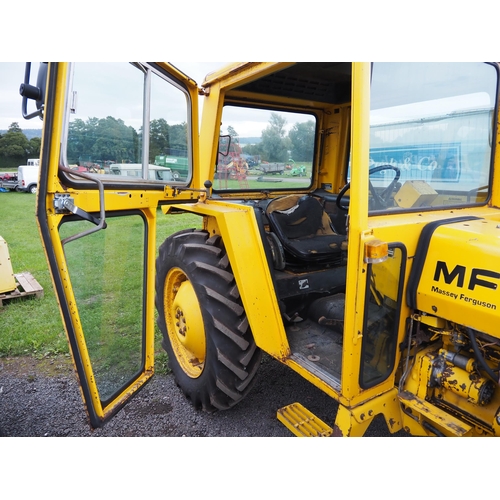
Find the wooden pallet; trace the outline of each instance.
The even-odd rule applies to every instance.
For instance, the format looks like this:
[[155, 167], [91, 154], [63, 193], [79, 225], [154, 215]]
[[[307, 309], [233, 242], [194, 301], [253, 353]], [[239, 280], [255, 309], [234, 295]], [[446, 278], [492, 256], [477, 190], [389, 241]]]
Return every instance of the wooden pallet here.
[[34, 296], [38, 298], [43, 298], [43, 288], [29, 272], [23, 272], [25, 273], [14, 274], [15, 279], [17, 287], [14, 291], [0, 294], [0, 307], [3, 307], [3, 301], [6, 300], [18, 298], [23, 298], [31, 296]]

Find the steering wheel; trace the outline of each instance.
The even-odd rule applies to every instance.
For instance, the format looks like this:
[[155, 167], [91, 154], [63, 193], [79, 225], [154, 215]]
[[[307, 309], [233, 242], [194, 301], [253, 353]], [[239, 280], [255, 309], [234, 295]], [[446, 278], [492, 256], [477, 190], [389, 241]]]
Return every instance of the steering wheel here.
[[[397, 167], [389, 164], [385, 164], [373, 168], [369, 170], [369, 175], [385, 170], [394, 170], [396, 174], [390, 184], [386, 187], [382, 193], [378, 194], [373, 187], [372, 183], [369, 180], [369, 188], [374, 201], [374, 209], [384, 209], [389, 206], [390, 196], [393, 191], [395, 186], [399, 179], [402, 171]], [[350, 189], [350, 182], [348, 182], [340, 191], [336, 199], [336, 206], [341, 210], [348, 211], [348, 206], [342, 205], [341, 201], [346, 192]]]

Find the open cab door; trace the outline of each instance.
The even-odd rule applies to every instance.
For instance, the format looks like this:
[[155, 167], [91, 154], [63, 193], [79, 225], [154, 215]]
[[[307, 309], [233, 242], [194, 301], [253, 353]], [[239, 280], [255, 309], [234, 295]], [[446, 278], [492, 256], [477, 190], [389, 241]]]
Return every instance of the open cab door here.
[[41, 235], [91, 426], [99, 427], [121, 408], [154, 374], [154, 271], [156, 252], [156, 220], [158, 205], [175, 197], [177, 201], [194, 196], [189, 189], [198, 152], [198, 105], [196, 84], [173, 66], [162, 63], [50, 63], [45, 69], [47, 76], [38, 92], [30, 90], [29, 97], [36, 98], [44, 120], [40, 178], [36, 213]]

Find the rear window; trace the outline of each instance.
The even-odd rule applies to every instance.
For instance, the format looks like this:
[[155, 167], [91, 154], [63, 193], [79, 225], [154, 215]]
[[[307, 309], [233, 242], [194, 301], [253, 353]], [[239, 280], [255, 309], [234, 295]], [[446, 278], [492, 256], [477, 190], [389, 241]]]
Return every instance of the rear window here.
[[296, 189], [307, 188], [311, 185], [316, 127], [316, 116], [309, 114], [234, 106], [224, 106], [222, 120], [220, 145], [214, 180], [213, 189], [217, 191], [240, 191], [271, 189]]

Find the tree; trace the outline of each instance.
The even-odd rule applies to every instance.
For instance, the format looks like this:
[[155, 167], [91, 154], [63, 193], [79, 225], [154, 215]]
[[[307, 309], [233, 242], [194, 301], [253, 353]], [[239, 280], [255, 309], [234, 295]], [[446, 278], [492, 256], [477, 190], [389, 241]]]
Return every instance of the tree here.
[[67, 151], [68, 163], [73, 164], [77, 163], [81, 160], [84, 161], [88, 158], [90, 161], [90, 151], [93, 140], [91, 139], [93, 132], [93, 128], [87, 119], [87, 123], [81, 119], [77, 118], [69, 124], [69, 130], [67, 146]]
[[263, 151], [260, 143], [257, 144], [249, 144], [245, 145], [242, 149], [242, 152], [251, 156], [261, 156], [263, 155]]
[[137, 132], [133, 127], [125, 125], [123, 120], [109, 116], [103, 119], [92, 117], [86, 120], [76, 119], [70, 123], [68, 139], [68, 163], [94, 162], [98, 160], [103, 161], [111, 161], [120, 163], [127, 162], [140, 162], [139, 138]]
[[238, 137], [239, 135], [234, 128], [230, 125], [228, 125], [227, 130], [227, 134], [231, 136], [232, 137]]
[[23, 133], [17, 122], [13, 122], [6, 133], [2, 137], [0, 140], [0, 155], [7, 157], [16, 157], [20, 159], [25, 159], [27, 154], [29, 141]]
[[286, 162], [288, 159], [288, 151], [291, 146], [290, 140], [285, 136], [286, 132], [285, 126], [287, 122], [283, 116], [272, 111], [269, 124], [262, 132], [262, 137], [261, 146], [263, 153], [264, 159], [271, 162]]
[[187, 141], [188, 135], [187, 128], [187, 124], [188, 123], [184, 122], [180, 124], [171, 125], [169, 130], [170, 136], [170, 148], [173, 148], [183, 150], [187, 150]]
[[170, 127], [165, 119], [161, 118], [150, 121], [150, 136], [149, 140], [150, 144], [149, 148], [149, 153], [150, 163], [154, 163], [155, 157], [162, 154], [166, 154], [167, 149], [170, 147], [169, 133]]
[[288, 135], [291, 143], [292, 158], [297, 161], [312, 162], [314, 151], [314, 140], [315, 126], [314, 121], [311, 120], [306, 122], [294, 124]]
[[0, 156], [2, 159], [3, 166], [10, 167], [25, 164], [30, 150], [30, 143], [22, 131], [17, 122], [13, 122], [6, 133], [0, 138]]
[[137, 133], [134, 128], [130, 126], [126, 126], [123, 120], [109, 116], [104, 119], [99, 119], [95, 132], [96, 138], [91, 150], [94, 160], [113, 161], [118, 163], [135, 162], [140, 161], [138, 146]]
[[28, 151], [28, 156], [31, 158], [37, 158], [40, 156], [41, 146], [41, 138], [39, 137], [33, 137], [33, 138], [29, 140]]

